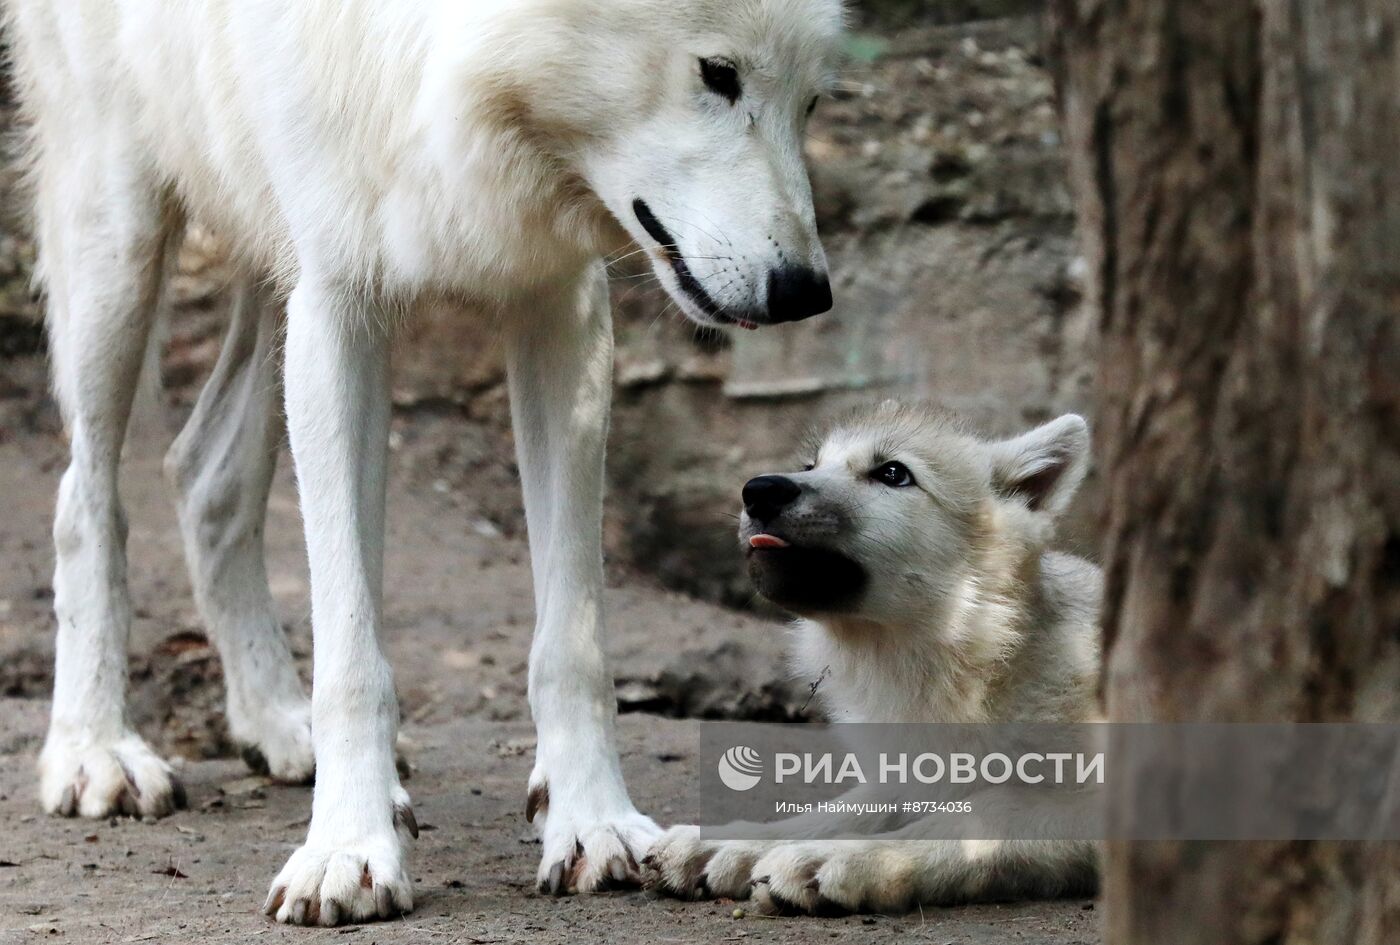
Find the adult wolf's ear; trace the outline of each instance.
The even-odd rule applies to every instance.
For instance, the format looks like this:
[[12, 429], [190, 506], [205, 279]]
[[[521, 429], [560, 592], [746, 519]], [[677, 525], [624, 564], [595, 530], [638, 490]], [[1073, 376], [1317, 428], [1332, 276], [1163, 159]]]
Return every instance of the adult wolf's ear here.
[[1084, 419], [1076, 414], [1067, 414], [1019, 436], [990, 444], [993, 488], [1000, 496], [1022, 500], [1030, 510], [1056, 516], [1066, 508], [1080, 485], [1088, 468], [1090, 439], [1088, 427]]

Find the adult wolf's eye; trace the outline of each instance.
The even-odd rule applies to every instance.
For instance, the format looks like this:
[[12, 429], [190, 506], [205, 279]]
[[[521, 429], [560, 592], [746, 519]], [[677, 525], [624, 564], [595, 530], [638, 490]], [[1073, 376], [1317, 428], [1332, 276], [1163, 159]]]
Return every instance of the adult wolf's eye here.
[[737, 67], [732, 61], [721, 58], [703, 58], [699, 60], [702, 79], [710, 90], [724, 97], [731, 103], [735, 102], [741, 93]]
[[878, 467], [871, 472], [871, 477], [882, 484], [893, 487], [904, 487], [914, 485], [914, 480], [911, 473], [901, 462], [889, 462]]
[[806, 115], [811, 116], [818, 104], [820, 98], [814, 96], [810, 101], [806, 109]]

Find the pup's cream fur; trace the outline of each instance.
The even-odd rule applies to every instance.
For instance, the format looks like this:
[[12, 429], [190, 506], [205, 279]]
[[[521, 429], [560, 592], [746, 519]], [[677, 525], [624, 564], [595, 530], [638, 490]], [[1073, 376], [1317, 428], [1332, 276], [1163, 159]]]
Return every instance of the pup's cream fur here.
[[[1099, 570], [1087, 561], [1049, 550], [1056, 519], [1068, 505], [1088, 466], [1088, 431], [1083, 419], [1069, 414], [1011, 440], [989, 441], [934, 408], [887, 403], [847, 415], [810, 451], [808, 469], [781, 476], [775, 501], [750, 482], [740, 532], [758, 590], [803, 617], [793, 626], [792, 653], [800, 678], [820, 682], [818, 693], [833, 721], [925, 723], [1088, 722], [1097, 720]], [[855, 830], [830, 816], [811, 816], [773, 825], [769, 835], [813, 839], [704, 841], [695, 827], [674, 827], [657, 842], [647, 860], [655, 885], [683, 896], [755, 897], [782, 908], [893, 911], [929, 904], [1086, 893], [1096, 885], [1096, 851], [1089, 841], [933, 841], [917, 821], [868, 840], [819, 840]]]
[[[197, 600], [224, 661], [231, 730], [280, 779], [317, 778], [308, 838], [273, 882], [266, 908], [283, 922], [332, 924], [406, 912], [413, 903], [407, 851], [415, 823], [394, 767], [397, 714], [391, 672], [379, 644], [390, 325], [430, 297], [449, 298], [502, 326], [535, 574], [537, 626], [530, 662], [530, 701], [539, 736], [528, 807], [543, 840], [539, 885], [557, 893], [637, 880], [636, 862], [659, 831], [628, 799], [613, 740], [615, 698], [602, 650], [601, 504], [612, 338], [602, 257], [637, 242], [685, 313], [703, 324], [780, 321], [813, 314], [830, 303], [800, 144], [810, 104], [828, 79], [842, 17], [834, 0], [0, 0], [31, 135], [41, 274], [47, 292], [54, 381], [73, 445], [55, 516], [57, 647], [53, 716], [40, 761], [42, 807], [65, 815], [164, 814], [181, 799], [171, 768], [134, 731], [125, 711], [126, 647], [130, 618], [117, 472], [129, 410], [168, 262], [186, 214], [221, 233], [243, 267], [235, 316], [214, 376], [168, 459]], [[285, 407], [308, 541], [315, 648], [313, 700], [307, 702], [273, 612], [261, 547], [261, 525], [282, 424], [277, 360], [284, 307]]]

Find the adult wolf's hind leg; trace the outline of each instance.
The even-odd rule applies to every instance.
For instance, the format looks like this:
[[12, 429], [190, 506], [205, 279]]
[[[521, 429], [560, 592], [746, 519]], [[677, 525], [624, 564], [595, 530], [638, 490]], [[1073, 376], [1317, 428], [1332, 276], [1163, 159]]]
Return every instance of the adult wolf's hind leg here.
[[56, 563], [54, 583], [57, 628], [55, 678], [50, 727], [39, 760], [41, 804], [47, 812], [98, 817], [119, 813], [158, 817], [183, 804], [183, 793], [167, 764], [137, 735], [126, 714], [127, 646], [131, 616], [125, 557], [126, 523], [118, 495], [118, 464], [161, 284], [164, 252], [173, 224], [160, 189], [142, 177], [136, 162], [86, 142], [68, 142], [72, 147], [52, 148], [40, 164], [38, 211], [41, 265], [46, 277], [55, 386], [71, 441], [71, 459], [60, 485], [54, 528]]
[[272, 289], [249, 276], [235, 288], [231, 321], [215, 367], [187, 423], [166, 456], [165, 468], [178, 493], [178, 515], [196, 602], [220, 653], [226, 686], [228, 727], [250, 764], [280, 780], [302, 782], [314, 772], [310, 705], [294, 667], [288, 644], [275, 613], [264, 561], [264, 527], [269, 491], [284, 430], [277, 331], [282, 309]]

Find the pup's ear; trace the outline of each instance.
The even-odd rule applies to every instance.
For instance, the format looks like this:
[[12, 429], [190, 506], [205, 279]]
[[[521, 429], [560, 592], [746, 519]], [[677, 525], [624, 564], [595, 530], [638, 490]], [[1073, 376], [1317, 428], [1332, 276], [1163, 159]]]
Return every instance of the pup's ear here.
[[1088, 468], [1090, 439], [1086, 420], [1075, 414], [1067, 414], [1019, 436], [990, 444], [993, 487], [1000, 496], [1023, 500], [1030, 510], [1056, 516], [1066, 508], [1081, 483]]

